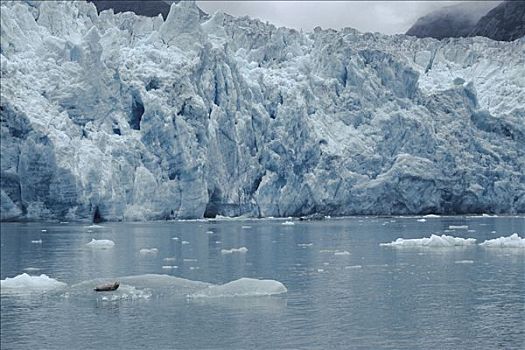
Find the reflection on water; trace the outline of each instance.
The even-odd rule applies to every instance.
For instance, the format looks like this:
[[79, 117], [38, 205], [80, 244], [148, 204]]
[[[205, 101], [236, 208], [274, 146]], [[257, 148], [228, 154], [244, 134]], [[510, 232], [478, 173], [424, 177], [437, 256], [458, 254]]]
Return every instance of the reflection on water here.
[[[1, 224], [1, 279], [26, 273], [45, 274], [68, 285], [65, 291], [44, 294], [14, 295], [1, 291], [1, 348], [85, 348], [87, 343], [92, 348], [312, 348], [521, 348], [525, 342], [525, 252], [521, 249], [485, 249], [476, 245], [466, 247], [397, 249], [378, 245], [399, 238], [422, 238], [435, 234], [482, 240], [518, 233], [525, 236], [525, 219], [518, 217], [475, 217], [407, 218], [356, 218], [282, 225], [282, 221], [235, 221], [128, 223], [109, 223], [96, 227], [73, 224]], [[185, 297], [194, 289], [225, 283], [243, 277], [281, 281], [289, 290], [285, 295], [268, 297], [195, 299]], [[91, 290], [99, 282], [113, 281], [118, 278], [122, 284], [118, 293], [98, 294]], [[107, 250], [85, 246], [92, 240], [112, 240], [116, 244]], [[158, 249], [155, 254], [140, 254], [141, 249]], [[183, 278], [179, 280], [154, 276], [159, 274]], [[242, 247], [248, 248], [244, 254], [235, 250]], [[221, 254], [221, 250], [232, 250], [232, 254]]]

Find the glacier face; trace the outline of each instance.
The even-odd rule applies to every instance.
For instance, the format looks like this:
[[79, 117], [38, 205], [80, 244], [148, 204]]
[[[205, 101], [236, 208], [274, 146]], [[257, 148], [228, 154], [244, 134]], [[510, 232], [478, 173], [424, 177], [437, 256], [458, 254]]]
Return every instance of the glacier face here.
[[498, 42], [483, 38], [437, 40], [356, 32], [349, 28], [339, 31], [315, 29], [312, 33], [301, 33], [247, 18], [235, 18], [218, 12], [204, 22], [193, 2], [174, 3], [166, 20], [105, 11], [98, 15], [94, 5], [83, 2], [1, 2], [1, 219], [91, 219], [96, 215], [105, 220], [140, 220], [211, 217], [215, 215], [273, 216], [379, 214], [495, 212], [500, 213], [525, 212], [525, 40]]

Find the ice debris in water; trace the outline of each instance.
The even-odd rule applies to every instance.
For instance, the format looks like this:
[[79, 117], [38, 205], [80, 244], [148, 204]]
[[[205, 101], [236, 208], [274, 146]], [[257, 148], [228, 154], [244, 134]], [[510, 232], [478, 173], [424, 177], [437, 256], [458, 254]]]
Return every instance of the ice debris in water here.
[[281, 224], [283, 225], [291, 225], [289, 226], [294, 225], [296, 224], [292, 221], [286, 221]]
[[424, 215], [425, 218], [439, 218], [440, 216], [441, 215], [431, 214], [427, 214], [429, 215]]
[[476, 239], [470, 238], [460, 238], [451, 236], [443, 235], [440, 236], [432, 234], [429, 238], [411, 239], [406, 239], [400, 238], [390, 243], [380, 243], [381, 246], [408, 247], [448, 247], [461, 246], [472, 245], [476, 243]]
[[159, 251], [158, 250], [157, 248], [152, 248], [150, 249], [146, 248], [142, 248], [141, 250], [140, 248], [139, 254], [143, 256], [152, 255], [157, 255]]
[[453, 263], [457, 264], [472, 264], [475, 262], [472, 260], [458, 260]]
[[302, 247], [304, 248], [313, 246], [313, 243], [298, 243], [297, 246]]
[[116, 244], [111, 240], [104, 239], [100, 240], [92, 239], [91, 242], [87, 243], [86, 246], [94, 248], [104, 249], [108, 249], [113, 247]]
[[182, 245], [187, 245], [191, 243], [187, 241], [186, 241], [183, 240], [182, 243]]
[[525, 238], [521, 238], [516, 232], [510, 236], [506, 237], [501, 237], [494, 239], [487, 240], [481, 243], [480, 242], [480, 246], [491, 248], [525, 248]]
[[47, 276], [48, 275], [42, 274], [39, 276], [32, 276], [25, 273], [23, 273], [12, 278], [8, 278], [0, 281], [0, 285], [2, 293], [7, 292], [20, 291], [20, 292], [43, 291], [47, 291], [60, 288], [67, 286], [67, 284], [56, 280]]
[[162, 269], [178, 269], [178, 266], [174, 265], [164, 265], [163, 264]]
[[287, 292], [287, 288], [280, 282], [273, 280], [263, 280], [248, 278], [243, 278], [221, 285], [213, 285], [189, 295], [190, 298], [214, 298], [237, 297], [267, 296], [283, 294]]
[[221, 250], [221, 254], [225, 254], [240, 253], [245, 253], [249, 250], [245, 247], [241, 247], [239, 248], [223, 249]]
[[46, 229], [42, 229], [42, 230], [40, 231], [44, 233], [48, 231]]
[[350, 252], [349, 252], [345, 250], [346, 251], [338, 251], [334, 252], [334, 255], [339, 256], [351, 255], [350, 254]]
[[450, 225], [449, 228], [450, 229], [452, 230], [457, 229], [468, 229], [469, 226], [467, 225]]
[[421, 219], [416, 220], [419, 222], [426, 222], [426, 219], [423, 218]]
[[42, 240], [40, 239], [38, 240], [32, 240], [31, 243], [36, 244], [42, 244]]

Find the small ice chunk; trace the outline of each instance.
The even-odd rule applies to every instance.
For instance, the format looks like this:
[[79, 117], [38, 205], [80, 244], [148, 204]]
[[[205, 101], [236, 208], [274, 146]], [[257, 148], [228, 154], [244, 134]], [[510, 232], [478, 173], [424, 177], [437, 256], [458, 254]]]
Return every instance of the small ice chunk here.
[[289, 226], [294, 225], [296, 224], [292, 221], [288, 221], [288, 220], [284, 222], [283, 221], [282, 225], [291, 225]]
[[107, 249], [112, 248], [115, 244], [112, 240], [102, 239], [103, 240], [99, 240], [91, 239], [93, 240], [85, 245], [92, 248], [105, 249]]
[[313, 243], [298, 243], [297, 246], [302, 247], [304, 248], [313, 246]]
[[346, 266], [345, 269], [360, 269], [363, 267], [360, 265], [353, 265], [349, 266]]
[[333, 250], [323, 249], [324, 250], [320, 250], [319, 253], [330, 253], [334, 252]]
[[215, 232], [211, 230], [209, 230], [205, 232], [208, 234], [212, 234]]
[[283, 294], [287, 292], [287, 288], [280, 282], [273, 280], [263, 280], [248, 278], [243, 278], [221, 285], [213, 285], [189, 295], [190, 298], [216, 298], [239, 297], [246, 297], [267, 296]]
[[162, 260], [168, 262], [175, 261], [176, 261], [176, 258], [174, 257], [167, 257]]
[[185, 262], [197, 262], [198, 260], [199, 259], [191, 258], [186, 258], [182, 260]]
[[47, 229], [42, 229], [41, 232], [47, 232]]
[[467, 225], [449, 225], [449, 229], [453, 230], [456, 229], [467, 229], [470, 227]]
[[511, 236], [505, 237], [501, 237], [494, 239], [486, 240], [479, 245], [488, 248], [525, 248], [525, 238], [521, 238], [517, 233], [513, 233]]
[[139, 254], [143, 256], [152, 255], [157, 255], [159, 251], [158, 250], [157, 248], [142, 248], [141, 250], [140, 248]]
[[413, 239], [406, 239], [400, 238], [390, 243], [380, 243], [381, 246], [408, 247], [448, 247], [461, 246], [472, 245], [476, 243], [476, 239], [470, 238], [460, 238], [451, 236], [443, 235], [439, 236], [432, 234], [429, 238]]
[[457, 264], [472, 264], [475, 262], [472, 260], [458, 260], [453, 263]]
[[178, 269], [178, 266], [172, 265], [164, 265], [163, 264], [162, 269]]
[[426, 222], [426, 219], [422, 218], [423, 219], [418, 219], [417, 222]]
[[170, 239], [177, 241], [179, 240], [179, 237], [173, 237]]
[[439, 218], [440, 216], [441, 215], [431, 214], [427, 214], [429, 215], [424, 215], [425, 218]]
[[334, 252], [334, 255], [339, 256], [351, 255], [350, 254], [350, 252], [349, 252], [345, 250], [346, 251], [338, 251]]
[[252, 226], [244, 225], [240, 227], [243, 229], [250, 229], [251, 227]]
[[223, 249], [221, 250], [221, 254], [226, 254], [239, 253], [243, 254], [247, 252], [249, 250], [245, 247], [239, 247], [241, 248]]
[[469, 228], [468, 232], [472, 233], [477, 231], [474, 229], [470, 229]]
[[325, 271], [323, 270], [325, 269], [317, 269], [317, 272], [321, 272], [320, 273]]
[[94, 229], [99, 229], [104, 228], [104, 226], [93, 224], [88, 226], [87, 227], [87, 228]]
[[190, 244], [190, 242], [183, 240], [182, 243], [182, 245], [186, 245]]
[[33, 291], [46, 291], [64, 287], [68, 284], [56, 280], [47, 276], [48, 275], [42, 274], [39, 276], [32, 276], [25, 273], [12, 278], [8, 278], [0, 281], [0, 289], [2, 293], [7, 292], [16, 291], [16, 290], [24, 292]]
[[324, 262], [323, 265], [326, 266], [330, 265], [330, 263], [328, 262]]
[[34, 244], [42, 244], [42, 240], [40, 239], [38, 240], [32, 240], [31, 243]]

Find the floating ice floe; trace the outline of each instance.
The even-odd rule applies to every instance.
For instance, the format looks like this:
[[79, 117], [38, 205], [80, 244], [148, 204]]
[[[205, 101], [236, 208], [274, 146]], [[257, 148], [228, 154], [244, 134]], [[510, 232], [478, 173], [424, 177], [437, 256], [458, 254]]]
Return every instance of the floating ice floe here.
[[237, 297], [244, 297], [267, 296], [283, 294], [287, 292], [287, 288], [280, 282], [273, 280], [263, 280], [248, 278], [243, 278], [221, 285], [212, 285], [195, 293], [188, 295], [191, 298], [214, 298]]
[[294, 225], [296, 224], [292, 221], [286, 221], [281, 224], [283, 225], [291, 225], [289, 226]]
[[107, 249], [112, 248], [115, 244], [112, 240], [102, 239], [103, 240], [98, 240], [92, 239], [91, 242], [87, 243], [86, 246], [93, 248], [103, 249]]
[[521, 238], [516, 232], [510, 236], [506, 237], [501, 237], [494, 239], [487, 240], [481, 243], [480, 242], [480, 246], [491, 248], [525, 248], [525, 238]]
[[251, 227], [252, 226], [244, 225], [240, 227], [243, 229], [250, 229]]
[[225, 254], [240, 253], [245, 253], [249, 250], [245, 247], [239, 247], [241, 248], [223, 249], [221, 250], [221, 254]]
[[346, 251], [338, 251], [334, 252], [334, 255], [339, 256], [351, 255], [350, 254], [350, 252]]
[[39, 269], [41, 268], [31, 267], [26, 267], [28, 268], [24, 268], [23, 270], [29, 272], [33, 272], [41, 270]]
[[93, 224], [85, 227], [88, 227], [86, 228], [95, 229], [99, 229], [104, 228], [104, 226]]
[[304, 248], [313, 246], [313, 243], [298, 243], [297, 246], [302, 247]]
[[182, 243], [182, 245], [187, 245], [191, 243], [187, 241], [186, 241], [183, 240]]
[[476, 243], [476, 239], [470, 238], [460, 238], [451, 236], [443, 235], [439, 236], [432, 234], [429, 238], [411, 239], [407, 239], [399, 238], [394, 241], [390, 243], [380, 243], [381, 246], [408, 247], [446, 247], [463, 246], [472, 245]]
[[21, 293], [30, 292], [36, 292], [41, 291], [43, 292], [52, 290], [62, 288], [67, 286], [67, 284], [56, 280], [47, 276], [48, 275], [42, 274], [39, 276], [32, 276], [25, 273], [19, 275], [12, 278], [8, 278], [0, 281], [0, 288], [2, 293], [7, 292], [23, 292]]
[[163, 264], [162, 269], [178, 269], [178, 266], [172, 265], [164, 265]]
[[174, 257], [167, 257], [163, 259], [164, 261], [168, 262], [172, 261], [176, 261], [176, 258]]
[[38, 240], [32, 240], [31, 243], [34, 244], [42, 244], [42, 240], [40, 239]]
[[426, 222], [426, 219], [422, 218], [423, 219], [418, 219], [417, 222]]
[[431, 214], [427, 214], [429, 215], [424, 215], [424, 218], [439, 218], [440, 216], [441, 215]]
[[467, 225], [449, 225], [449, 229], [453, 230], [458, 229], [467, 229], [470, 227]]
[[205, 232], [208, 234], [212, 234], [215, 232], [211, 230], [209, 230]]
[[475, 262], [472, 260], [459, 260], [454, 262], [456, 264], [472, 264]]
[[44, 233], [48, 231], [46, 229], [42, 229], [42, 230], [40, 231]]
[[170, 239], [177, 241], [179, 240], [179, 237], [173, 237]]
[[143, 256], [152, 255], [157, 255], [159, 251], [157, 248], [142, 248], [141, 250], [140, 248], [139, 254]]
[[360, 269], [363, 267], [360, 265], [353, 265], [349, 266], [345, 266], [345, 269]]

